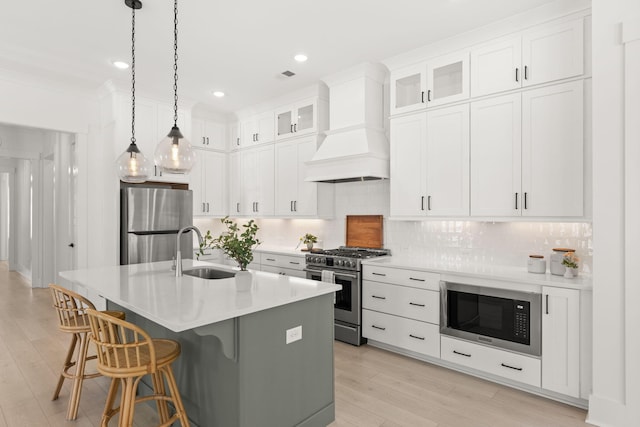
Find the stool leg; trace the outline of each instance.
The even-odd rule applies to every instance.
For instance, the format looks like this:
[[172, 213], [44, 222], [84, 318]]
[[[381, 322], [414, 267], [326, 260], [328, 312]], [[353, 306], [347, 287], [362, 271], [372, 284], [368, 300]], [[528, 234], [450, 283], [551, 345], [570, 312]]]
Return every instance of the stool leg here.
[[189, 422], [181, 398], [172, 370], [171, 366], [169, 365], [161, 369], [165, 376], [166, 377], [170, 392], [172, 396], [176, 411], [176, 415], [177, 415], [182, 427], [189, 427]]
[[133, 418], [135, 405], [136, 393], [135, 385], [136, 383], [135, 378], [130, 377], [122, 379], [123, 385], [120, 410], [119, 427], [133, 427]]
[[77, 340], [77, 334], [72, 334], [72, 340], [69, 347], [63, 366], [56, 389], [55, 390], [52, 400], [58, 399], [65, 377], [64, 374], [66, 370], [71, 364], [71, 360], [75, 351]]
[[[151, 374], [155, 394], [165, 396], [166, 394], [164, 380], [161, 373], [159, 371]], [[161, 424], [167, 422], [169, 418], [169, 413], [167, 404], [166, 400], [156, 400], [157, 407]]]
[[88, 338], [87, 333], [79, 333], [80, 345], [80, 350], [77, 358], [75, 376], [74, 374], [72, 391], [69, 402], [67, 416], [67, 420], [75, 420], [77, 416], [83, 381], [88, 348]]
[[112, 415], [113, 407], [117, 393], [119, 385], [121, 380], [117, 378], [112, 378], [109, 389], [101, 422], [101, 427], [107, 427], [110, 419]]

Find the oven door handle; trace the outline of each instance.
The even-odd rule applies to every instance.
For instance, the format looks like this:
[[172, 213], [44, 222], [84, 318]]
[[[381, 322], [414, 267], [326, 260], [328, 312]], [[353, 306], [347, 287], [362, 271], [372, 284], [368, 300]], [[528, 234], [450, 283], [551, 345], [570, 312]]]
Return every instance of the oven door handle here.
[[[358, 276], [356, 275], [349, 274], [345, 273], [337, 272], [333, 270], [327, 270], [330, 271], [334, 271], [334, 275], [337, 277], [346, 277], [354, 279], [358, 279]], [[312, 273], [316, 273], [321, 274], [323, 270], [307, 269], [303, 269], [303, 271]]]

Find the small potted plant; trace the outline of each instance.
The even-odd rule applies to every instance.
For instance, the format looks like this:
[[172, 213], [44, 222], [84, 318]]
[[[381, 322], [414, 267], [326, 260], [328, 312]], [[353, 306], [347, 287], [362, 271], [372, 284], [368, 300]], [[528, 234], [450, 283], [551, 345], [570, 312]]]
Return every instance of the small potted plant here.
[[578, 264], [580, 260], [575, 254], [574, 252], [567, 252], [563, 255], [562, 266], [563, 264], [566, 268], [564, 276], [566, 278], [572, 278], [577, 275]]
[[308, 250], [311, 251], [315, 242], [316, 244], [318, 240], [317, 237], [309, 233], [307, 233], [301, 237], [300, 240], [302, 243], [306, 244]]
[[236, 273], [236, 281], [239, 289], [246, 290], [251, 287], [251, 276], [246, 267], [253, 261], [253, 248], [261, 243], [257, 238], [256, 234], [259, 228], [253, 219], [241, 226], [227, 217], [220, 220], [226, 226], [227, 230], [221, 233], [217, 238], [213, 238], [209, 229], [203, 239], [198, 255], [203, 255], [206, 248], [221, 249], [225, 255], [235, 260], [240, 268], [240, 272]]

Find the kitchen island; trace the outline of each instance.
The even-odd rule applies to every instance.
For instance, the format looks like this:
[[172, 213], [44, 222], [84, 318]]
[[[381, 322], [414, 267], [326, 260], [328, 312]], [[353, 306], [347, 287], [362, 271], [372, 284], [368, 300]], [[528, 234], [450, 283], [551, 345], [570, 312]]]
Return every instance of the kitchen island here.
[[[333, 295], [339, 285], [261, 272], [253, 272], [251, 291], [237, 292], [234, 278], [209, 280], [190, 276], [174, 277], [170, 261], [59, 272], [60, 285], [78, 290], [89, 289], [105, 297], [109, 309], [119, 309], [126, 312], [127, 320], [143, 328], [154, 338], [169, 338], [179, 341], [183, 352], [173, 367], [188, 415], [193, 426], [284, 427], [288, 426], [323, 427], [334, 421], [333, 326]], [[210, 266], [220, 270], [234, 271], [227, 266], [184, 259], [184, 270], [200, 266]], [[142, 385], [140, 392], [148, 393], [148, 382]]]

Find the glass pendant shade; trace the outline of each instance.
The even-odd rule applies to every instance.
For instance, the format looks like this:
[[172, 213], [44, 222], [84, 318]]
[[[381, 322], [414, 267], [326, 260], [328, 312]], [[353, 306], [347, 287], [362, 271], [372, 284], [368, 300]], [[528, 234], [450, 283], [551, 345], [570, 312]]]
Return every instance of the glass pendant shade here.
[[149, 163], [147, 159], [140, 151], [135, 143], [131, 143], [126, 151], [118, 157], [117, 162], [118, 175], [121, 181], [129, 183], [143, 183], [148, 179], [149, 173]]
[[163, 172], [177, 174], [188, 174], [191, 170], [195, 162], [196, 156], [191, 144], [182, 134], [178, 127], [174, 125], [166, 137], [156, 147], [154, 159], [155, 163]]

